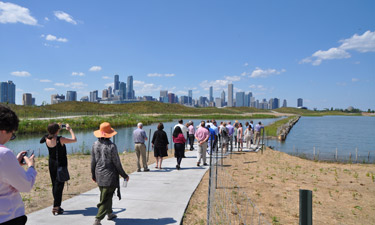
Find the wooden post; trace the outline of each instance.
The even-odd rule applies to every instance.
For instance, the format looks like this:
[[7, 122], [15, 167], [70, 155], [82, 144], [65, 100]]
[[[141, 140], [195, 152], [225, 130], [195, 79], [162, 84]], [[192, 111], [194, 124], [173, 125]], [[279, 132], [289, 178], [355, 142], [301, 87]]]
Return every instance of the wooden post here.
[[337, 158], [338, 150], [336, 147], [336, 152], [335, 159], [337, 162]]
[[368, 162], [369, 164], [370, 155], [370, 151], [368, 151]]
[[314, 161], [316, 159], [315, 156], [315, 147], [314, 145], [313, 149]]
[[356, 148], [356, 162], [357, 164], [358, 154], [358, 148]]

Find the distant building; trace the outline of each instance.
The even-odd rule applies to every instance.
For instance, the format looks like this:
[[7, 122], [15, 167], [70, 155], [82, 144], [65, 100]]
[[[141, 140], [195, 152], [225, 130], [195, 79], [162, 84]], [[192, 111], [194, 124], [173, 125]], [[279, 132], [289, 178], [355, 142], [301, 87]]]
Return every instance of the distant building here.
[[193, 94], [192, 90], [188, 90], [189, 103], [187, 104], [192, 105], [193, 105], [193, 101], [192, 103], [193, 98]]
[[92, 102], [97, 102], [98, 100], [98, 90], [97, 90], [90, 92], [90, 97], [89, 101]]
[[102, 97], [103, 101], [104, 99], [108, 99], [109, 97], [108, 89], [103, 89], [102, 93]]
[[208, 99], [209, 98], [202, 96], [198, 98], [200, 99], [199, 100], [198, 105], [201, 107], [207, 107], [208, 103], [207, 105]]
[[297, 107], [303, 107], [303, 99], [302, 98], [298, 98], [297, 101]]
[[233, 101], [233, 84], [228, 84], [228, 100], [227, 105], [228, 107], [232, 107], [234, 106]]
[[32, 105], [35, 106], [36, 104], [36, 99], [34, 98], [32, 98]]
[[211, 85], [209, 88], [209, 102], [213, 102], [214, 101], [213, 92], [213, 88]]
[[133, 76], [128, 76], [127, 81], [127, 99], [135, 99], [135, 93], [133, 89]]
[[168, 91], [166, 90], [161, 90], [160, 92], [160, 96], [159, 101], [164, 103], [168, 103], [169, 102], [168, 95]]
[[226, 105], [225, 102], [225, 91], [223, 90], [221, 94], [221, 107], [222, 107]]
[[122, 82], [120, 82], [120, 88], [119, 86], [120, 90], [119, 94], [120, 92], [120, 96], [122, 96], [122, 99], [126, 99], [126, 83]]
[[272, 109], [276, 109], [279, 108], [280, 102], [279, 104], [280, 100], [277, 98], [273, 98], [272, 107]]
[[33, 105], [32, 100], [32, 94], [28, 93], [25, 93], [23, 94], [22, 105], [26, 106], [30, 106]]
[[0, 102], [4, 103], [15, 104], [15, 101], [16, 87], [14, 83], [12, 81], [8, 80], [7, 82], [1, 82], [0, 87]]
[[85, 96], [81, 97], [80, 101], [83, 102], [89, 102], [89, 96]]
[[236, 92], [236, 107], [244, 107], [245, 105], [245, 92]]
[[109, 86], [108, 89], [108, 98], [111, 98], [113, 96], [112, 91], [113, 90], [111, 86]]
[[65, 101], [65, 97], [62, 93], [61, 95], [57, 94], [53, 94], [52, 96], [51, 94], [51, 104], [55, 104], [60, 103]]
[[173, 93], [168, 93], [168, 102], [171, 103], [175, 103], [175, 94]]
[[222, 103], [222, 99], [220, 98], [215, 98], [215, 106], [218, 107], [223, 107]]
[[189, 97], [187, 96], [180, 96], [180, 99], [179, 103], [185, 105], [189, 105]]
[[75, 91], [67, 91], [66, 100], [67, 101], [77, 101], [77, 92]]
[[114, 75], [114, 90], [119, 90], [120, 88], [120, 86], [119, 75]]
[[285, 99], [284, 98], [282, 107], [287, 107], [287, 100]]

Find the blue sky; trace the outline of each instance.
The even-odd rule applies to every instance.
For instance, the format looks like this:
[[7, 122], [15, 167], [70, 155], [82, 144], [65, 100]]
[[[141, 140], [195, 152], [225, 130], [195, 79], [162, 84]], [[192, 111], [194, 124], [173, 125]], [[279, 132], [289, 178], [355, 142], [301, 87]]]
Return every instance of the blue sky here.
[[208, 96], [208, 86], [214, 86], [214, 96], [219, 97], [222, 90], [227, 91], [227, 85], [232, 82], [236, 91], [252, 92], [256, 99], [277, 97], [288, 101], [288, 106], [296, 107], [297, 98], [304, 98], [304, 105], [310, 108], [345, 108], [352, 106], [365, 110], [375, 108], [375, 1], [367, 0], [361, 1], [323, 0], [307, 1], [293, 0], [277, 1], [261, 0], [257, 1], [247, 0], [238, 1], [200, 0], [179, 1], [173, 0], [129, 0], [104, 1], [84, 0], [44, 1], [40, 0], [20, 1], [0, 1], [0, 81], [12, 80], [17, 86], [16, 103], [22, 104], [22, 93], [32, 93], [38, 105], [45, 101], [50, 104], [50, 94], [66, 94], [66, 90], [76, 90], [79, 98], [94, 90], [101, 91], [113, 82], [114, 74], [120, 74], [120, 81], [126, 82], [127, 75], [133, 75], [136, 96], [151, 95], [158, 98], [160, 90], [168, 90], [178, 95], [186, 95], [189, 89], [193, 89], [193, 97]]

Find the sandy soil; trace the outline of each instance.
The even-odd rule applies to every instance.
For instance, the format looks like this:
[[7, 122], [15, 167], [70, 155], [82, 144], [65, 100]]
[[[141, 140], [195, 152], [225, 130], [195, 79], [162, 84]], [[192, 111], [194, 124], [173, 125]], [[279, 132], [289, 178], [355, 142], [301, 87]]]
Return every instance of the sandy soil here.
[[[375, 164], [345, 164], [318, 162], [302, 159], [272, 150], [266, 150], [263, 155], [259, 153], [235, 153], [231, 159], [226, 159], [224, 164], [226, 169], [238, 185], [257, 206], [260, 211], [264, 214], [264, 218], [272, 224], [299, 224], [299, 189], [313, 190], [313, 224], [375, 224]], [[206, 224], [207, 213], [206, 208], [207, 202], [208, 178], [207, 173], [193, 196], [185, 213], [184, 224]]]
[[[48, 167], [48, 160], [47, 157], [37, 158], [36, 161], [35, 167], [38, 173], [32, 192], [26, 193], [21, 193], [23, 200], [25, 204], [26, 214], [47, 207], [51, 206], [52, 209], [53, 200], [51, 182]], [[91, 155], [68, 155], [68, 167], [71, 179], [65, 187], [63, 194], [63, 200], [73, 197], [97, 187], [97, 184], [92, 181], [91, 176], [91, 171], [90, 167], [91, 159]], [[122, 165], [126, 173], [129, 174], [137, 170], [135, 152], [131, 153], [125, 153], [120, 155]], [[155, 159], [152, 152], [150, 152], [149, 164], [155, 163]], [[171, 155], [170, 150], [167, 154]], [[63, 203], [62, 204], [62, 208], [64, 208]]]

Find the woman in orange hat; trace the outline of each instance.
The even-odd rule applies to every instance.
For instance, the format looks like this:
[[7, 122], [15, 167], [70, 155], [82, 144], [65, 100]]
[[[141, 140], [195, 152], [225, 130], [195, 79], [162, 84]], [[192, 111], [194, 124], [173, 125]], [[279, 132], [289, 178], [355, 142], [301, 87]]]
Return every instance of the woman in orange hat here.
[[100, 201], [98, 205], [98, 212], [95, 220], [94, 225], [101, 225], [101, 221], [107, 214], [107, 219], [111, 220], [117, 217], [117, 215], [113, 214], [112, 207], [112, 198], [114, 193], [117, 187], [117, 194], [120, 200], [121, 198], [119, 183], [119, 174], [127, 181], [129, 180], [129, 176], [125, 172], [122, 167], [122, 166], [117, 149], [117, 146], [109, 139], [118, 133], [112, 127], [108, 122], [105, 122], [100, 125], [100, 129], [95, 131], [94, 134], [98, 139], [93, 145], [91, 155], [91, 167], [92, 177], [93, 181], [97, 183], [101, 192], [100, 197]]

